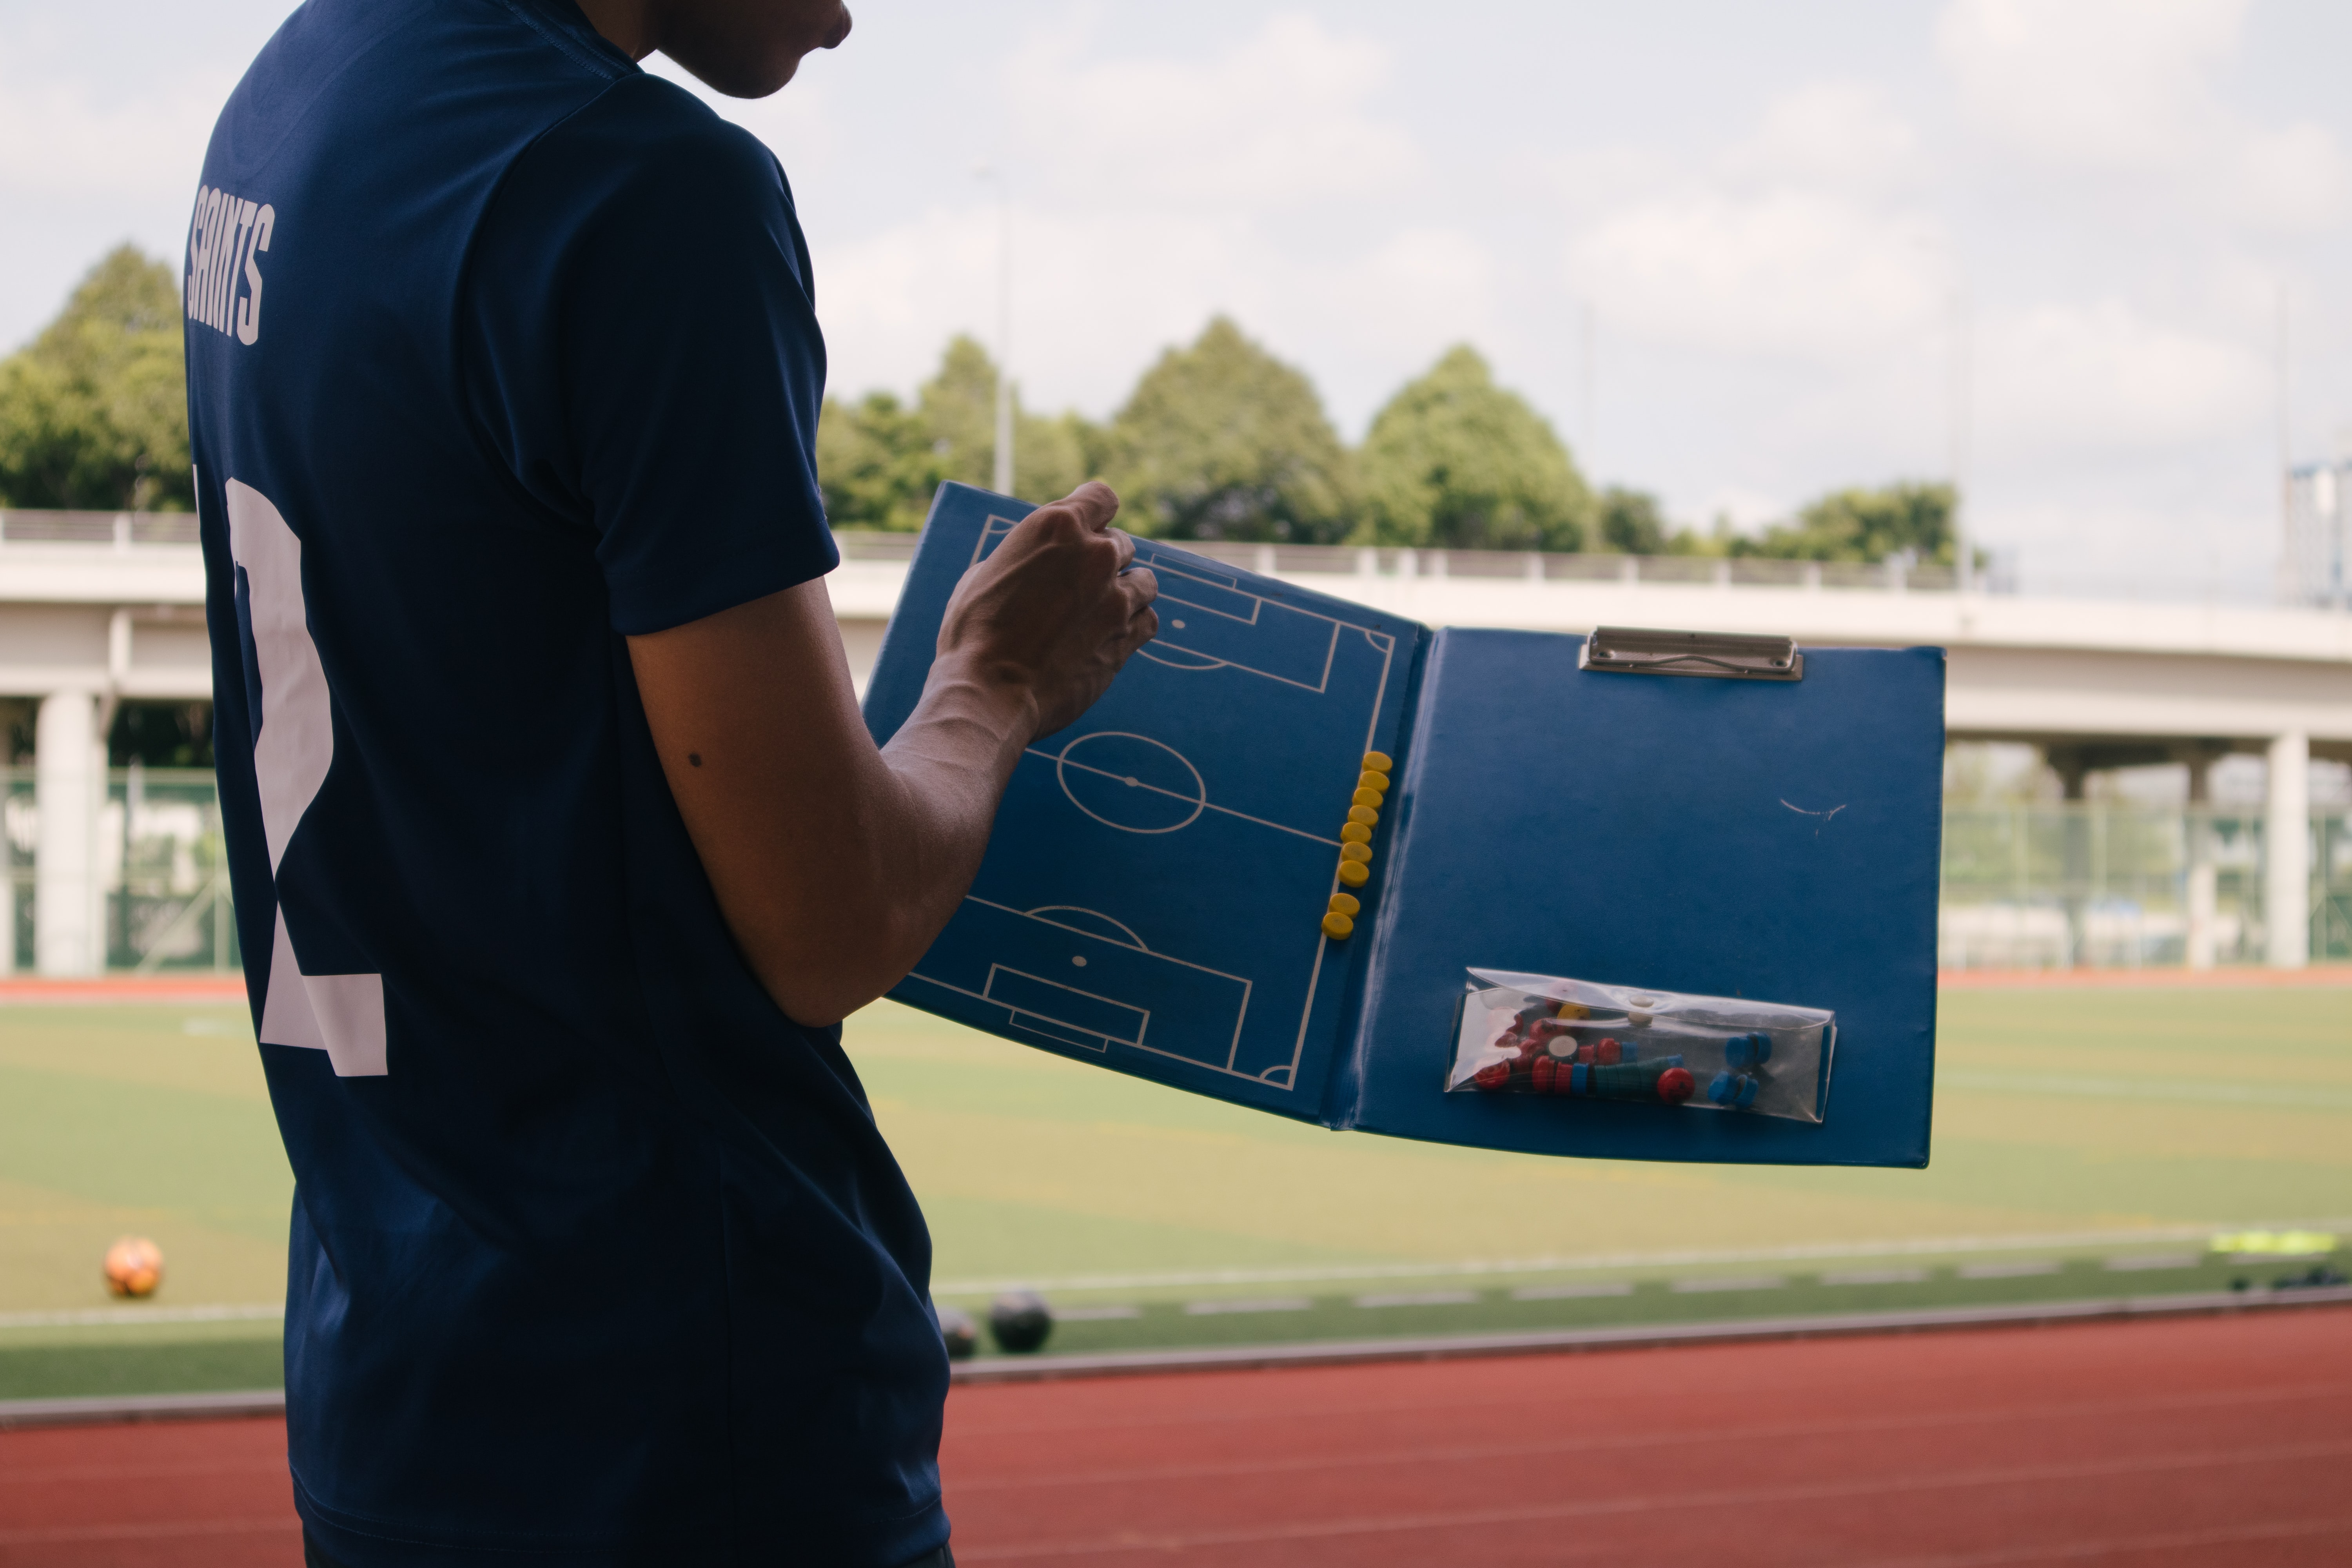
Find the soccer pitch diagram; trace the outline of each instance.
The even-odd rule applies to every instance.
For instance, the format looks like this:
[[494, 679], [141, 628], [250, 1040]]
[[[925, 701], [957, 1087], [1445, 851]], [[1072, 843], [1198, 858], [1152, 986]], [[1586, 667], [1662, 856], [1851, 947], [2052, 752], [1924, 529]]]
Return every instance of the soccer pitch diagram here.
[[[1104, 699], [1074, 726], [1034, 742], [1016, 766], [984, 864], [961, 910], [898, 993], [904, 999], [1058, 1050], [1156, 1076], [1181, 1078], [1195, 1070], [1250, 1081], [1297, 1114], [1315, 1113], [1326, 1054], [1309, 1047], [1337, 1031], [1348, 945], [1325, 936], [1319, 923], [1336, 880], [1343, 826], [1363, 753], [1393, 736], [1403, 705], [1401, 628], [1375, 613], [1310, 595], [1250, 591], [1241, 575], [1181, 550], [1139, 540], [1135, 561], [1158, 574], [1160, 634], [1132, 658]], [[965, 569], [987, 557], [1013, 523], [992, 515], [981, 530]]]

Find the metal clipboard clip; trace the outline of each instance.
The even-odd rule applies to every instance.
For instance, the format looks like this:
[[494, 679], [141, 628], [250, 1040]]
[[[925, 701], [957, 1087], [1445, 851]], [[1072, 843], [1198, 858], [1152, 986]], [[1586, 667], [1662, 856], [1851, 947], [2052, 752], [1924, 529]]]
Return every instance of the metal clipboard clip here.
[[1580, 668], [1596, 671], [1700, 677], [1750, 680], [1797, 681], [1802, 679], [1803, 657], [1791, 637], [1759, 635], [1692, 632], [1603, 626], [1595, 629], [1580, 652]]

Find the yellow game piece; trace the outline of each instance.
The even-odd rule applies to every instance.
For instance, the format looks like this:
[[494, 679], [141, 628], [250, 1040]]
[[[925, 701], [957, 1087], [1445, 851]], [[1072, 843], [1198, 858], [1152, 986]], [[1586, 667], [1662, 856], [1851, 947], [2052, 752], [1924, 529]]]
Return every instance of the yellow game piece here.
[[1368, 845], [1350, 843], [1342, 846], [1341, 856], [1342, 860], [1369, 864], [1371, 859], [1371, 853]]
[[1365, 770], [1386, 773], [1393, 768], [1391, 759], [1385, 754], [1375, 751], [1366, 752], [1361, 764]]
[[1356, 805], [1377, 808], [1381, 803], [1383, 797], [1381, 791], [1369, 788], [1358, 788], [1351, 796], [1352, 804]]
[[1591, 1009], [1585, 1005], [1570, 1002], [1558, 1005], [1555, 1016], [1564, 1019], [1584, 1019], [1591, 1017]]
[[1345, 843], [1368, 843], [1371, 836], [1371, 829], [1364, 824], [1350, 821], [1340, 829], [1340, 837]]
[[1360, 776], [1359, 788], [1385, 792], [1390, 784], [1390, 779], [1388, 774], [1365, 770]]
[[1360, 910], [1360, 902], [1351, 895], [1344, 893], [1335, 893], [1330, 896], [1328, 906], [1330, 911], [1352, 917]]
[[1352, 932], [1354, 921], [1348, 914], [1334, 911], [1324, 915], [1321, 924], [1326, 934], [1334, 939], [1344, 940]]
[[1348, 815], [1349, 821], [1370, 827], [1378, 822], [1378, 814], [1373, 808], [1362, 805], [1352, 805]]
[[1350, 887], [1360, 887], [1369, 880], [1369, 869], [1364, 864], [1352, 861], [1342, 861], [1338, 868], [1338, 878], [1343, 883]]

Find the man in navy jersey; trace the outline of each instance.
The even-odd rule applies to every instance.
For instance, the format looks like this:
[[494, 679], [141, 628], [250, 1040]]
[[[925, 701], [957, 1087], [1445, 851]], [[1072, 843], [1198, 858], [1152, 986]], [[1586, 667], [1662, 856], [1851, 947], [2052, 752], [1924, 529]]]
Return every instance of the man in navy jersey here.
[[768, 94], [850, 27], [836, 0], [309, 0], [264, 48], [223, 112], [207, 151], [185, 258], [188, 387], [213, 633], [221, 795], [259, 1045], [296, 1181], [286, 1322], [290, 1467], [311, 1561], [369, 1568], [425, 1563], [896, 1564], [949, 1562], [935, 1459], [947, 1366], [927, 1301], [929, 1237], [839, 1045], [838, 1021], [908, 973], [974, 876], [1000, 795], [1024, 744], [1077, 717], [1157, 624], [1101, 485], [1034, 513], [958, 592], [922, 707], [884, 751], [861, 725], [822, 578], [835, 563], [812, 459], [824, 366], [806, 250], [781, 170], [762, 145], [634, 63], [657, 47], [723, 93]]

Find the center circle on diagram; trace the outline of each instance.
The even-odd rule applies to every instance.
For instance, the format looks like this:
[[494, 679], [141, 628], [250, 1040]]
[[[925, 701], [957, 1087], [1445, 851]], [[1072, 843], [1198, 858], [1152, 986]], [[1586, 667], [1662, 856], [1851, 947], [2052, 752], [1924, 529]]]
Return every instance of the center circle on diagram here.
[[1160, 742], [1132, 732], [1105, 731], [1080, 737], [1063, 748], [1056, 763], [1058, 781], [1070, 801], [1089, 817], [1123, 831], [1151, 834], [1174, 832], [1194, 822], [1205, 806], [1205, 785], [1197, 769], [1180, 752]]

